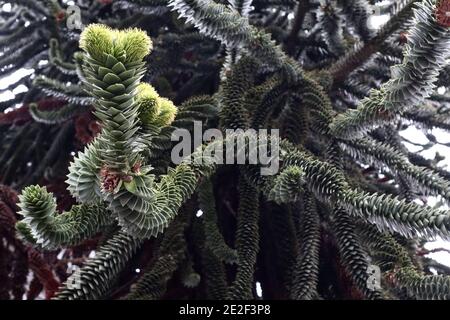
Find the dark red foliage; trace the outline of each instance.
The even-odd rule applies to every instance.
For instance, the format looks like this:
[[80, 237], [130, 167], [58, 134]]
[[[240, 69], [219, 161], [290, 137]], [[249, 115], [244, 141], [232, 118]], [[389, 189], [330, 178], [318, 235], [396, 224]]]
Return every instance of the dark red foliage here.
[[52, 98], [45, 98], [47, 99], [43, 99], [38, 102], [38, 109], [44, 111], [48, 111], [57, 109], [62, 107], [66, 105], [67, 103], [66, 101], [58, 99]]
[[[31, 114], [29, 112], [29, 108], [28, 104], [25, 104], [8, 112], [0, 113], [0, 124], [17, 125], [23, 125], [32, 120]], [[43, 99], [37, 103], [38, 105], [38, 109], [43, 111], [47, 111], [54, 110], [66, 105], [66, 102], [62, 100], [51, 98]]]
[[450, 27], [450, 0], [440, 0], [437, 6], [436, 11], [436, 18], [439, 24], [445, 27]]
[[17, 125], [22, 125], [26, 123], [32, 119], [30, 114], [28, 110], [28, 106], [25, 105], [6, 113], [1, 113], [0, 116], [0, 124]]
[[87, 144], [93, 140], [101, 130], [101, 127], [94, 117], [91, 112], [86, 112], [79, 116], [75, 119], [76, 137], [83, 145]]
[[64, 11], [60, 11], [56, 13], [55, 16], [56, 21], [59, 23], [65, 20], [66, 16], [66, 13]]
[[51, 298], [59, 287], [59, 282], [55, 278], [55, 276], [51, 269], [50, 265], [45, 261], [41, 254], [30, 248], [27, 249], [30, 270], [31, 269], [39, 280], [45, 290], [46, 299]]
[[57, 201], [57, 210], [61, 211], [68, 210], [75, 204], [75, 200], [67, 190], [67, 185], [64, 177], [59, 177], [61, 178], [54, 179], [50, 182], [44, 181], [45, 186], [46, 184], [48, 192], [52, 192]]

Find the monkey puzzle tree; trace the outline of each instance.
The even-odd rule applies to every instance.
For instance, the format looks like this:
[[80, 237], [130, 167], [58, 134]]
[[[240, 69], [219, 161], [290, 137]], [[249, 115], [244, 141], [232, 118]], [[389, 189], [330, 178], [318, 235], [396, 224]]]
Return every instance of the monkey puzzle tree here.
[[[426, 132], [431, 145], [438, 143], [431, 129], [449, 130], [448, 103], [450, 41], [449, 4], [447, 0], [404, 0], [381, 5], [379, 1], [253, 0], [227, 2], [208, 0], [31, 1], [21, 0], [2, 7], [0, 75], [5, 76], [24, 68], [31, 72], [8, 86], [16, 91], [15, 97], [0, 103], [0, 157], [2, 190], [0, 194], [1, 232], [6, 244], [13, 243], [19, 250], [12, 253], [8, 245], [0, 247], [0, 257], [11, 256], [22, 269], [21, 275], [30, 268], [36, 276], [34, 292], [42, 286], [53, 299], [256, 299], [256, 282], [260, 283], [264, 299], [450, 299], [449, 268], [423, 256], [425, 242], [436, 237], [450, 238], [450, 212], [445, 208], [426, 206], [426, 196], [439, 196], [443, 203], [450, 201], [450, 174], [438, 164], [441, 158], [428, 159], [407, 149], [400, 131], [413, 125]], [[282, 138], [275, 149], [270, 136], [237, 134], [206, 141], [178, 164], [171, 162], [172, 132], [182, 129], [192, 132], [197, 120], [207, 129], [278, 129]], [[251, 138], [270, 150], [271, 160], [279, 159], [279, 171], [273, 175], [261, 175], [262, 164], [218, 164], [214, 152], [230, 145], [248, 160], [252, 153]], [[21, 298], [27, 281], [22, 275], [1, 290], [3, 298]], [[372, 7], [391, 18], [377, 31], [369, 26]], [[57, 278], [49, 282], [47, 271], [62, 265], [81, 265], [75, 273], [57, 272]], [[0, 277], [6, 277], [20, 268], [2, 263]], [[37, 268], [25, 251], [52, 263]], [[379, 280], [371, 272], [381, 269]]]

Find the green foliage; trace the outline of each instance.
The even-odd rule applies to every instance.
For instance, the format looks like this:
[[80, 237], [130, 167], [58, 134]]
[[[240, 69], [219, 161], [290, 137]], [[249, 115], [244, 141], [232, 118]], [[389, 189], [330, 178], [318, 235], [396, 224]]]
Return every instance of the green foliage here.
[[257, 254], [259, 250], [259, 223], [258, 196], [258, 191], [243, 178], [241, 178], [239, 186], [240, 194], [240, 198], [236, 236], [235, 244], [238, 258], [238, 268], [235, 279], [228, 290], [227, 298], [232, 300], [241, 299], [249, 299], [253, 297], [252, 291], [252, 287]]
[[49, 249], [62, 246], [69, 246], [79, 243], [85, 239], [91, 237], [100, 231], [107, 225], [111, 224], [110, 214], [102, 204], [84, 204], [77, 206], [73, 206], [69, 212], [65, 212], [61, 214], [56, 214], [56, 203], [51, 193], [48, 193], [46, 189], [38, 186], [31, 186], [24, 189], [20, 199], [20, 213], [24, 218], [18, 228], [19, 232], [23, 230], [22, 234], [25, 239], [29, 239], [40, 246]]
[[[5, 21], [0, 28], [0, 76], [31, 65], [34, 73], [8, 86], [7, 91], [23, 84], [31, 90], [0, 105], [0, 110], [9, 109], [0, 115], [0, 182], [7, 181], [22, 190], [19, 203], [21, 219], [16, 225], [17, 236], [28, 244], [47, 251], [76, 246], [71, 252], [86, 248], [85, 239], [99, 244], [94, 257], [82, 261], [83, 267], [70, 276], [54, 298], [59, 299], [159, 299], [163, 298], [254, 299], [255, 283], [260, 282], [264, 290], [263, 297], [301, 299], [361, 297], [367, 299], [398, 298], [449, 299], [449, 276], [423, 273], [425, 261], [407, 242], [423, 243], [438, 236], [449, 240], [450, 211], [417, 204], [416, 198], [435, 194], [450, 202], [449, 173], [439, 167], [440, 157], [430, 161], [407, 151], [398, 132], [411, 123], [422, 129], [440, 128], [448, 131], [448, 95], [433, 91], [438, 84], [448, 90], [448, 60], [450, 44], [450, 29], [439, 20], [439, 0], [399, 1], [388, 6], [391, 18], [378, 32], [367, 27], [372, 1], [265, 1], [235, 0], [228, 3], [203, 0], [123, 0], [112, 3], [82, 3], [83, 21], [89, 24], [80, 35], [66, 27], [60, 1], [37, 2], [21, 0], [11, 5], [22, 10], [0, 14]], [[281, 136], [279, 155], [279, 171], [270, 176], [261, 175], [262, 164], [220, 165], [211, 152], [231, 147], [249, 159], [252, 137], [273, 152], [278, 152], [257, 129], [279, 129]], [[177, 128], [193, 132], [195, 121], [201, 121], [204, 129], [256, 129], [252, 132], [236, 133], [194, 146], [194, 152], [176, 165], [171, 162], [172, 134]], [[368, 269], [374, 263], [383, 269], [382, 289], [370, 288]], [[73, 203], [58, 178], [66, 176], [67, 189], [77, 203]], [[58, 190], [58, 203], [48, 189], [37, 184]], [[46, 104], [41, 101], [46, 94], [57, 99]], [[429, 131], [430, 146], [439, 143]], [[138, 263], [142, 274], [131, 273]], [[98, 123], [89, 117], [92, 109]], [[23, 101], [24, 108], [13, 107]]]
[[69, 172], [67, 182], [69, 192], [78, 200], [82, 202], [89, 203], [99, 201], [101, 197], [100, 184], [99, 177], [98, 177], [101, 165], [99, 151], [100, 153], [99, 142], [100, 141], [96, 140], [84, 148], [84, 152], [79, 152], [69, 167]]
[[34, 80], [34, 84], [39, 87], [50, 96], [68, 101], [68, 102], [76, 105], [87, 106], [91, 105], [93, 101], [90, 97], [82, 95], [83, 91], [80, 85], [63, 83], [58, 80], [49, 78], [45, 76], [39, 76]]
[[152, 124], [155, 120], [158, 115], [161, 111], [161, 104], [158, 93], [156, 91], [150, 84], [143, 83], [138, 86], [137, 102], [139, 105], [139, 117], [143, 124]]
[[217, 300], [225, 299], [227, 292], [227, 283], [226, 283], [224, 266], [219, 258], [209, 249], [205, 247], [202, 257], [205, 270], [204, 272], [207, 289], [206, 288], [207, 295], [210, 299]]
[[449, 276], [435, 275], [426, 275], [418, 271], [406, 249], [391, 236], [387, 234], [379, 232], [376, 228], [359, 223], [358, 230], [365, 245], [372, 249], [374, 256], [379, 262], [382, 267], [386, 277], [390, 278], [390, 286], [397, 287], [406, 290], [406, 293], [410, 298], [422, 300], [449, 300], [448, 289], [450, 278]]
[[75, 63], [69, 62], [64, 60], [62, 51], [59, 45], [59, 43], [57, 39], [53, 38], [50, 41], [49, 46], [50, 44], [49, 52], [50, 62], [54, 65], [63, 73], [68, 75], [72, 75], [76, 74], [76, 67]]
[[168, 280], [170, 280], [176, 270], [185, 257], [186, 245], [184, 235], [184, 230], [186, 226], [185, 217], [178, 217], [169, 227], [165, 233], [157, 254], [153, 265], [132, 287], [130, 292], [126, 298], [133, 300], [140, 299], [145, 300], [162, 298], [160, 297], [165, 293]]
[[381, 299], [382, 295], [379, 291], [369, 286], [369, 264], [367, 260], [365, 252], [363, 250], [355, 233], [355, 226], [348, 214], [342, 208], [336, 208], [333, 213], [333, 225], [341, 258], [345, 268], [356, 285], [358, 289], [362, 292], [367, 299]]
[[72, 118], [77, 115], [82, 113], [86, 111], [86, 108], [71, 104], [68, 104], [57, 109], [53, 111], [44, 111], [40, 110], [36, 104], [29, 104], [29, 110], [31, 115], [36, 122], [40, 122], [46, 124], [55, 124], [62, 123]]
[[[412, 10], [420, 0], [408, 0], [406, 1], [397, 1], [392, 4], [390, 12], [392, 16], [387, 23], [382, 26], [376, 35], [367, 40], [364, 45], [356, 45], [354, 49], [350, 50], [341, 58], [330, 67], [329, 71], [333, 76], [335, 84], [345, 80], [346, 84], [355, 80], [347, 77], [355, 71], [355, 69], [363, 65], [364, 63], [369, 61], [373, 55], [379, 51], [383, 51], [383, 47], [392, 52], [398, 49], [388, 41], [392, 35], [407, 24], [411, 17]], [[358, 5], [359, 1], [350, 1], [350, 3]], [[377, 65], [375, 70], [379, 70], [379, 65]], [[340, 1], [344, 3], [348, 1]], [[347, 5], [346, 9], [350, 9]], [[363, 93], [363, 97], [367, 95]], [[366, 24], [363, 28], [367, 26]]]
[[216, 209], [215, 206], [215, 200], [211, 183], [205, 181], [199, 188], [199, 192], [198, 194], [200, 207], [204, 215], [203, 221], [205, 230], [205, 247], [222, 262], [233, 264], [237, 262], [237, 253], [227, 245], [219, 229]]
[[417, 204], [397, 199], [385, 194], [372, 194], [353, 189], [346, 180], [342, 172], [334, 166], [326, 162], [322, 162], [288, 145], [286, 150], [290, 150], [284, 157], [284, 161], [285, 165], [295, 165], [301, 168], [305, 175], [305, 179], [310, 189], [318, 198], [327, 202], [340, 205], [346, 208], [355, 215], [363, 217], [380, 226], [404, 234], [405, 236], [424, 235], [432, 238], [437, 235], [447, 238], [449, 233], [449, 228], [448, 223], [450, 216], [447, 211], [428, 208], [424, 208]]
[[356, 30], [358, 34], [364, 42], [372, 38], [373, 36], [373, 31], [369, 28], [368, 24], [369, 20], [369, 16], [371, 13], [371, 9], [369, 4], [367, 0], [356, 0], [352, 1], [346, 0], [339, 0], [338, 3], [342, 8], [342, 10], [345, 15], [350, 21], [352, 25]]
[[414, 25], [408, 37], [408, 43], [405, 49], [405, 57], [402, 64], [395, 67], [392, 71], [393, 78], [383, 85], [379, 90], [371, 92], [370, 96], [362, 101], [357, 110], [352, 110], [338, 116], [333, 122], [331, 127], [332, 133], [341, 138], [350, 140], [361, 136], [371, 128], [392, 121], [406, 110], [419, 103], [431, 94], [438, 76], [438, 70], [446, 64], [445, 60], [449, 52], [450, 30], [436, 21], [434, 13], [434, 7], [435, 1], [428, 0], [422, 2], [415, 11]]
[[[80, 47], [88, 53], [85, 59], [86, 63], [84, 69], [91, 93], [96, 97], [96, 115], [105, 125], [101, 135], [98, 139], [100, 140], [101, 156], [108, 167], [113, 170], [127, 174], [136, 163], [140, 161], [138, 156], [128, 159], [129, 155], [133, 153], [132, 138], [137, 130], [138, 120], [138, 106], [133, 95], [144, 73], [144, 66], [141, 59], [149, 53], [151, 41], [145, 34], [136, 36], [137, 31], [126, 33], [111, 30], [105, 26], [94, 25], [85, 29], [80, 40]], [[142, 43], [137, 45], [140, 51], [137, 53], [129, 47], [129, 43], [142, 38]]]
[[303, 183], [303, 174], [300, 168], [294, 166], [290, 166], [285, 168], [277, 177], [274, 182], [273, 186], [269, 192], [268, 199], [276, 202], [280, 204], [282, 203], [297, 202], [299, 196], [303, 191], [302, 185]]
[[[196, 183], [194, 172], [187, 166], [180, 166], [173, 170], [169, 169], [168, 175], [164, 176], [159, 183], [154, 183], [154, 176], [148, 172], [152, 169], [143, 165], [143, 157], [136, 152], [136, 136], [139, 124], [139, 108], [146, 103], [145, 97], [151, 95], [150, 89], [141, 90], [141, 97], [145, 100], [134, 99], [133, 95], [136, 91], [144, 71], [141, 61], [151, 48], [151, 41], [143, 32], [136, 30], [114, 31], [103, 26], [95, 25], [83, 31], [80, 46], [87, 52], [85, 70], [88, 85], [97, 99], [96, 108], [96, 115], [105, 125], [96, 145], [92, 145], [85, 154], [81, 154], [74, 166], [80, 166], [88, 180], [94, 177], [94, 170], [98, 170], [97, 164], [89, 158], [98, 147], [98, 155], [103, 167], [96, 174], [96, 180], [100, 178], [102, 196], [122, 227], [131, 234], [138, 237], [146, 237], [155, 236], [163, 230], [174, 217], [182, 203], [192, 193]], [[153, 124], [163, 126], [169, 124], [175, 116], [175, 110], [170, 101], [158, 98], [160, 110]], [[73, 166], [75, 196], [88, 187], [87, 201], [95, 194], [97, 184], [90, 181], [85, 182], [80, 176], [75, 176], [80, 170]], [[76, 184], [79, 180], [85, 184], [81, 191]]]
[[126, 265], [129, 260], [139, 247], [141, 245], [141, 241], [129, 235], [122, 232], [118, 232], [111, 237], [96, 253], [95, 257], [87, 261], [85, 265], [70, 276], [66, 281], [55, 297], [56, 300], [78, 300], [99, 299], [103, 298], [109, 291], [120, 273]]
[[344, 150], [349, 150], [353, 158], [368, 161], [365, 163], [371, 163], [383, 168], [383, 164], [387, 166], [394, 172], [401, 174], [406, 177], [418, 187], [415, 188], [423, 190], [425, 194], [440, 195], [448, 201], [450, 196], [450, 186], [449, 182], [438, 174], [426, 168], [415, 166], [409, 163], [405, 155], [391, 147], [382, 143], [369, 139], [360, 139], [347, 142], [349, 147], [343, 145]]
[[169, 2], [169, 6], [178, 11], [181, 18], [186, 18], [193, 22], [194, 26], [200, 30], [204, 34], [220, 41], [231, 48], [241, 45], [243, 46], [265, 62], [273, 65], [271, 66], [283, 70], [287, 77], [288, 81], [292, 82], [296, 81], [301, 73], [298, 63], [289, 57], [271, 40], [269, 35], [249, 24], [247, 19], [229, 7], [222, 4], [200, 0], [173, 0]]
[[340, 10], [330, 1], [327, 1], [319, 12], [318, 17], [318, 21], [322, 30], [324, 31], [324, 40], [328, 47], [334, 54], [339, 55], [343, 54], [345, 50], [344, 39], [342, 31], [342, 23], [340, 15], [338, 14]]
[[299, 300], [310, 300], [315, 298], [318, 294], [317, 290], [319, 271], [320, 230], [320, 219], [317, 210], [314, 198], [309, 194], [305, 194], [306, 199], [304, 201], [304, 211], [300, 223], [301, 232], [300, 247], [301, 245], [292, 273], [292, 285], [290, 294], [292, 299]]
[[249, 116], [243, 102], [245, 92], [251, 88], [253, 73], [254, 69], [258, 67], [258, 65], [254, 59], [246, 58], [240, 61], [233, 70], [223, 85], [223, 99], [221, 102], [221, 111], [220, 115], [223, 120], [222, 127], [227, 128], [235, 129], [248, 127]]

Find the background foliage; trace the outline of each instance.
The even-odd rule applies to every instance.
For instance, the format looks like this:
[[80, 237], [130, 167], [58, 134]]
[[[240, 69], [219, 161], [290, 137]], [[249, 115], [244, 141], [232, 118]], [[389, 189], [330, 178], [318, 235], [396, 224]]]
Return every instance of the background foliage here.
[[[450, 33], [446, 11], [450, 11], [448, 0], [398, 1], [356, 0], [235, 0], [231, 1], [193, 0], [20, 0], [0, 2], [0, 76], [8, 80], [3, 92], [14, 92], [0, 106], [0, 299], [46, 298], [67, 299], [257, 299], [256, 282], [262, 287], [262, 299], [449, 299], [450, 292], [449, 268], [425, 256], [424, 243], [436, 237], [449, 238], [450, 214], [445, 205], [450, 199], [450, 174], [441, 165], [442, 155], [430, 159], [409, 151], [400, 132], [411, 125], [423, 131], [429, 140], [424, 149], [440, 144], [432, 129], [449, 130], [448, 105]], [[205, 128], [280, 128], [282, 137], [279, 175], [262, 178], [256, 166], [172, 165], [170, 133], [176, 128], [193, 129], [193, 120], [202, 120]], [[153, 52], [141, 55], [143, 37], [133, 43], [131, 31], [122, 37], [130, 43], [98, 46], [93, 39], [104, 40], [100, 32], [80, 42], [81, 30], [70, 28], [70, 4], [80, 7], [82, 24], [101, 23], [120, 30], [137, 26], [151, 37]], [[369, 271], [373, 264], [381, 269], [381, 287], [372, 287]], [[371, 16], [389, 14], [389, 20], [379, 29], [370, 28]], [[426, 204], [428, 195], [438, 196], [441, 202], [434, 208]], [[143, 82], [152, 84], [157, 93], [136, 90]], [[160, 113], [153, 119], [156, 104]], [[177, 105], [176, 117], [170, 103]]]

